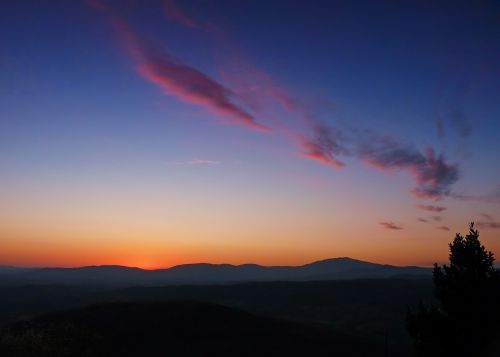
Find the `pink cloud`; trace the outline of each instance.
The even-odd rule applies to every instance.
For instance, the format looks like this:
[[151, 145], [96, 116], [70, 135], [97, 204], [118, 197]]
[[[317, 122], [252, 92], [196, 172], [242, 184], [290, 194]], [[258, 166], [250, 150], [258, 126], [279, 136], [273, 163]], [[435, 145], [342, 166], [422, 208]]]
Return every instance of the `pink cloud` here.
[[432, 212], [441, 212], [447, 209], [445, 208], [447, 207], [439, 206], [428, 205], [419, 204], [415, 206], [421, 210]]
[[184, 26], [192, 28], [199, 28], [200, 26], [198, 23], [179, 8], [174, 0], [164, 0], [164, 7], [167, 18]]
[[[274, 129], [280, 129], [293, 138], [300, 149], [299, 156], [335, 168], [343, 167], [344, 163], [338, 158], [342, 155], [349, 155], [352, 151], [355, 156], [371, 166], [387, 171], [400, 170], [409, 173], [415, 181], [415, 186], [411, 192], [415, 197], [436, 200], [450, 194], [450, 187], [458, 180], [459, 174], [458, 167], [447, 162], [442, 155], [436, 155], [430, 147], [425, 153], [412, 147], [382, 138], [359, 141], [350, 137], [347, 144], [351, 145], [348, 152], [342, 139], [340, 130], [327, 127], [321, 124], [317, 109], [325, 110], [323, 106], [311, 106], [304, 98], [295, 95], [274, 80], [263, 70], [244, 59], [236, 61], [237, 70], [229, 76], [225, 65], [223, 72], [224, 84], [193, 67], [181, 62], [168, 53], [148, 44], [133, 31], [124, 20], [114, 15], [97, 0], [89, 0], [96, 9], [106, 14], [124, 42], [129, 53], [137, 63], [137, 70], [146, 79], [160, 88], [167, 94], [173, 96], [186, 103], [202, 107], [232, 122], [257, 131], [269, 132], [271, 128], [258, 122], [255, 117], [256, 112], [268, 122], [278, 116], [277, 123], [271, 122]], [[207, 27], [195, 20], [179, 7], [175, 0], [164, 0], [165, 13], [169, 19], [186, 27], [209, 31]], [[433, 212], [441, 212], [445, 207], [427, 205], [418, 205], [420, 209]], [[279, 116], [268, 113], [278, 108], [281, 112]], [[231, 89], [227, 84], [228, 76], [232, 81]]]
[[229, 56], [229, 60], [225, 60], [224, 64], [220, 70], [223, 79], [230, 84], [236, 94], [243, 103], [254, 111], [259, 113], [272, 121], [274, 126], [286, 132], [291, 129], [297, 119], [302, 122], [303, 115], [297, 111], [291, 111], [292, 101], [296, 100], [272, 79], [269, 75], [243, 57], [239, 54]]
[[222, 115], [228, 118], [233, 122], [244, 125], [249, 128], [265, 132], [270, 132], [269, 128], [256, 122], [255, 118], [243, 109], [232, 102], [230, 98], [233, 94], [230, 90], [224, 87], [220, 84], [203, 73], [189, 66], [173, 61], [168, 55], [161, 58], [152, 59], [139, 65], [139, 71], [143, 76], [163, 89], [169, 94], [177, 97], [185, 102], [206, 107], [216, 114]]
[[490, 222], [477, 222], [477, 227], [485, 229], [500, 229], [500, 222], [488, 221]]
[[420, 165], [412, 167], [412, 170], [417, 186], [412, 192], [416, 197], [423, 198], [428, 198], [436, 200], [449, 193], [449, 187], [458, 180], [459, 176], [457, 165], [452, 165], [446, 162], [443, 156], [435, 156], [433, 148], [428, 148], [425, 156], [425, 161]]
[[400, 230], [404, 229], [402, 227], [397, 225], [392, 222], [380, 222], [378, 223], [384, 227], [384, 228], [392, 230]]
[[229, 62], [222, 71], [224, 78], [228, 80], [236, 90], [239, 97], [250, 107], [270, 119], [274, 119], [273, 126], [280, 129], [287, 135], [293, 139], [300, 149], [298, 156], [336, 168], [345, 166], [338, 158], [339, 155], [348, 153], [346, 149], [340, 145], [340, 131], [323, 125], [315, 116], [313, 112], [325, 107], [326, 100], [319, 101], [313, 106], [310, 101], [293, 94], [282, 85], [277, 83], [268, 73], [240, 56], [235, 56], [236, 58]]
[[[245, 60], [240, 60], [238, 64], [241, 69], [238, 74], [239, 78], [234, 78], [239, 82], [247, 82], [247, 85], [254, 86], [258, 86], [260, 94], [266, 98], [271, 98], [283, 108], [290, 113], [296, 114], [303, 117], [306, 117], [308, 111], [303, 102], [296, 95], [292, 95], [283, 85], [279, 84], [267, 73], [263, 70]], [[242, 79], [243, 72], [248, 78]]]
[[446, 226], [440, 226], [438, 227], [437, 228], [437, 229], [446, 231], [450, 231], [450, 228]]
[[187, 28], [193, 29], [200, 30], [215, 36], [221, 40], [227, 37], [226, 36], [225, 32], [221, 30], [218, 26], [213, 23], [209, 21], [199, 21], [194, 19], [194, 18], [178, 5], [179, 2], [175, 0], [164, 0], [164, 11], [166, 18], [170, 21], [174, 22]]
[[429, 221], [427, 219], [421, 218], [417, 218], [418, 221], [423, 223], [427, 223]]
[[[344, 167], [343, 163], [336, 158], [340, 150], [336, 138], [330, 136], [332, 131], [321, 126], [320, 122], [315, 119], [305, 101], [290, 93], [285, 87], [273, 80], [269, 74], [238, 53], [222, 68], [223, 78], [235, 88], [233, 94], [255, 112], [259, 112], [268, 119], [273, 120], [274, 127], [282, 129], [287, 134], [292, 137], [301, 149], [298, 155], [304, 158], [310, 159], [335, 168]], [[196, 27], [202, 30], [210, 31], [201, 26], [180, 10], [173, 0], [168, 0], [166, 4], [169, 18], [188, 27]], [[305, 125], [308, 130], [312, 130], [314, 136], [310, 138], [301, 133], [297, 134], [295, 129], [291, 129], [293, 119], [299, 119], [301, 125]], [[288, 113], [286, 122], [280, 119], [284, 115], [276, 115], [275, 110], [280, 108]], [[158, 85], [164, 85], [163, 81], [159, 81]], [[222, 41], [227, 42], [226, 35]], [[156, 82], [156, 78], [151, 79]]]
[[334, 158], [332, 154], [328, 152], [323, 150], [320, 146], [315, 143], [304, 138], [300, 139], [300, 145], [306, 150], [300, 153], [299, 152], [299, 156], [323, 163], [324, 164], [330, 166], [334, 168], [340, 168], [344, 166], [344, 164]]
[[493, 221], [493, 217], [486, 213], [482, 213], [481, 216], [488, 221]]
[[252, 115], [233, 101], [235, 94], [220, 83], [198, 70], [175, 59], [168, 53], [145, 42], [138, 34], [134, 32], [124, 19], [115, 14], [97, 0], [92, 0], [90, 4], [95, 9], [105, 14], [111, 24], [118, 34], [128, 52], [137, 63], [137, 70], [146, 79], [163, 89], [167, 93], [187, 103], [207, 108], [212, 112], [222, 116], [231, 122], [242, 125], [248, 128], [264, 132], [269, 132], [270, 128], [258, 123]]
[[417, 186], [411, 190], [411, 193], [418, 198], [425, 198], [437, 200], [450, 193], [450, 186], [458, 180], [459, 176], [458, 166], [447, 163], [442, 155], [436, 156], [432, 148], [428, 148], [425, 154], [409, 146], [404, 145], [386, 138], [369, 137], [364, 139], [359, 150], [359, 154], [362, 160], [369, 165], [385, 171], [404, 170], [411, 174]]
[[299, 156], [323, 163], [334, 168], [340, 168], [345, 165], [335, 157], [345, 152], [345, 150], [341, 144], [340, 146], [338, 135], [332, 130], [325, 127], [317, 126], [315, 129], [315, 136], [312, 140], [304, 137], [303, 135], [299, 134], [292, 135], [303, 149]]
[[487, 195], [478, 195], [462, 194], [453, 192], [448, 195], [449, 196], [458, 200], [465, 201], [472, 201], [488, 203], [496, 204], [500, 204], [500, 192], [495, 192], [491, 194]]

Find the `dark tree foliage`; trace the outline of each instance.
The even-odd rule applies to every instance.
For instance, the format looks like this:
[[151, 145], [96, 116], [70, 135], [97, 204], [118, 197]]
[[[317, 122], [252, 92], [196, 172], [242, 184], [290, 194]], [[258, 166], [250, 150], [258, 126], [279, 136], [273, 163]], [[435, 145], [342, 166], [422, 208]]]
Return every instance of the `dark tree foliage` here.
[[468, 234], [464, 237], [457, 233], [453, 242], [449, 244], [450, 252], [448, 265], [439, 266], [435, 264], [433, 272], [433, 280], [435, 287], [435, 295], [440, 305], [427, 307], [421, 303], [415, 313], [409, 312], [407, 316], [407, 325], [409, 332], [413, 339], [419, 356], [481, 356], [485, 354], [491, 341], [499, 330], [500, 312], [500, 272], [494, 268], [494, 258], [492, 253], [486, 250], [479, 240], [479, 232], [473, 228], [475, 223], [471, 223]]

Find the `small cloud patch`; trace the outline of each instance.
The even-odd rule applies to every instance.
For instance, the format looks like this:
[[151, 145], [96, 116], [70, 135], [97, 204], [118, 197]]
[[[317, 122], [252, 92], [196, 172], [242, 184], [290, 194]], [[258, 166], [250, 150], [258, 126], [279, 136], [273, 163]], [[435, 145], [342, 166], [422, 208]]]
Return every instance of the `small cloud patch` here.
[[378, 223], [384, 227], [384, 228], [392, 230], [401, 230], [404, 228], [400, 226], [399, 226], [392, 222], [380, 222]]

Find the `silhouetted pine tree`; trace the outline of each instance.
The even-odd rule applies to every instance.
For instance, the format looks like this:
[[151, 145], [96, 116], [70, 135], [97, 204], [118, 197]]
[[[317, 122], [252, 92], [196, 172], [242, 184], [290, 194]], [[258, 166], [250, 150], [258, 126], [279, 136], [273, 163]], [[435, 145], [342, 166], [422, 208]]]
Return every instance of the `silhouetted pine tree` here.
[[449, 264], [441, 267], [435, 264], [433, 272], [433, 279], [436, 297], [439, 302], [438, 306], [427, 307], [421, 303], [415, 313], [409, 312], [407, 316], [407, 327], [414, 340], [419, 356], [483, 356], [489, 343], [499, 329], [500, 307], [500, 272], [494, 268], [494, 258], [492, 253], [486, 250], [479, 240], [479, 232], [474, 229], [474, 223], [470, 223], [469, 234], [464, 237], [457, 233], [453, 242], [449, 244], [450, 249]]

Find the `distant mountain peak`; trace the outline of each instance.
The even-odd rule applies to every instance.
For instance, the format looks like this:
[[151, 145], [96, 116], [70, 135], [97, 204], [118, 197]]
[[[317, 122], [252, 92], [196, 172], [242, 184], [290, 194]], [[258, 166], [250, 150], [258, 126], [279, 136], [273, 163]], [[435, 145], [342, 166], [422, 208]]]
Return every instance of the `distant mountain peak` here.
[[76, 285], [80, 284], [99, 285], [117, 285], [121, 286], [142, 285], [191, 284], [200, 284], [277, 281], [298, 281], [364, 279], [376, 278], [380, 279], [401, 276], [430, 276], [430, 269], [415, 267], [403, 267], [377, 264], [346, 257], [339, 257], [321, 260], [300, 266], [263, 266], [255, 264], [234, 265], [230, 264], [212, 264], [206, 263], [178, 265], [165, 269], [151, 270], [115, 265], [101, 265], [73, 268], [3, 269], [2, 277], [12, 277], [9, 283], [24, 284], [63, 284]]
[[348, 257], [338, 257], [336, 258], [331, 258], [320, 260], [310, 263], [303, 265], [304, 266], [312, 266], [317, 265], [315, 266], [324, 265], [346, 265], [353, 266], [351, 265], [379, 266], [383, 266], [380, 264], [374, 263], [355, 259]]
[[322, 262], [333, 262], [331, 261], [340, 262], [359, 262], [368, 263], [368, 262], [352, 258], [348, 257], [337, 257], [333, 258], [328, 258], [320, 260], [310, 263], [311, 264]]

